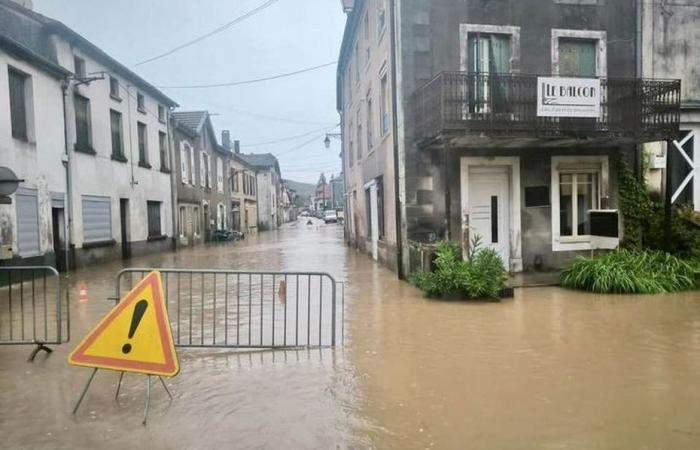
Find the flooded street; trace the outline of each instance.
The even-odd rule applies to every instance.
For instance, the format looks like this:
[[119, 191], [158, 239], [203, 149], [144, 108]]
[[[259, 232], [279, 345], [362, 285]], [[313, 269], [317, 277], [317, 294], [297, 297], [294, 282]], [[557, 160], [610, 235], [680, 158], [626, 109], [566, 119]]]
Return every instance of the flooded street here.
[[[96, 266], [71, 274], [71, 343], [56, 348], [48, 358], [41, 353], [33, 364], [25, 362], [30, 347], [0, 347], [0, 448], [319, 448], [632, 449], [694, 449], [700, 447], [700, 296], [697, 292], [668, 296], [602, 296], [549, 288], [517, 289], [514, 298], [498, 303], [461, 303], [425, 300], [418, 291], [366, 257], [344, 246], [341, 226], [297, 223], [235, 243], [208, 246], [131, 260], [128, 266], [324, 271], [345, 282], [345, 345], [323, 350], [252, 351], [179, 349], [181, 373], [167, 383], [175, 398], [171, 403], [159, 383], [152, 383], [152, 400], [148, 426], [142, 427], [144, 376], [126, 375], [118, 403], [114, 399], [118, 373], [100, 371], [76, 417], [70, 412], [91, 370], [68, 366], [66, 359], [69, 352], [109, 308], [119, 263]], [[88, 302], [78, 302], [78, 287], [82, 282], [88, 285]]]

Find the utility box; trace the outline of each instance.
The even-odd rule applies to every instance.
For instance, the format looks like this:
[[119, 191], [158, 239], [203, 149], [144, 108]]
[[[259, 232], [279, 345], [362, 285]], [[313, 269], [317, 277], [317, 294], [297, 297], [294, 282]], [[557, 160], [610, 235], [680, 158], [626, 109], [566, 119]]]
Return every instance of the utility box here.
[[619, 215], [618, 210], [589, 210], [590, 219], [591, 235], [596, 236], [614, 238], [619, 238]]
[[0, 244], [0, 260], [5, 260], [12, 259], [13, 257], [12, 245], [4, 245]]

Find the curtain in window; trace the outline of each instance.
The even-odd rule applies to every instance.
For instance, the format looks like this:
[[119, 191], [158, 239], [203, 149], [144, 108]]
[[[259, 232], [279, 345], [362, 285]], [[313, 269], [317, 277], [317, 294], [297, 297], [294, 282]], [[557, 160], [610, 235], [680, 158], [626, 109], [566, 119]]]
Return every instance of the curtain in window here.
[[495, 112], [506, 111], [508, 94], [507, 85], [508, 79], [506, 75], [510, 73], [510, 60], [511, 56], [510, 45], [510, 36], [505, 34], [474, 33], [468, 36], [468, 70], [471, 75], [470, 88], [470, 112], [484, 113], [488, 111], [491, 104]]

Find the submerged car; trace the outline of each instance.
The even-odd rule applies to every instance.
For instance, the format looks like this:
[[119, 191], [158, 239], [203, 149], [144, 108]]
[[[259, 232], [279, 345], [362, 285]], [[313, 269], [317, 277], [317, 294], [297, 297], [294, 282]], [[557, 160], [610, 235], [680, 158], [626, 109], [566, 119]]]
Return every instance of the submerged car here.
[[323, 219], [326, 224], [331, 223], [337, 223], [338, 221], [338, 217], [336, 211], [332, 210], [330, 210], [324, 212]]

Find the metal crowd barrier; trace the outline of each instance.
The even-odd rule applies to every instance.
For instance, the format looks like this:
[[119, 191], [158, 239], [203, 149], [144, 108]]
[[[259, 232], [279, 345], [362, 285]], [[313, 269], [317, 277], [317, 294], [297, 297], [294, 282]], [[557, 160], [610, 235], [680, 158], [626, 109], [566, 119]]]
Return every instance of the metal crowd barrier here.
[[[70, 341], [70, 322], [68, 289], [62, 289], [60, 276], [55, 268], [48, 266], [0, 266], [0, 345], [36, 345], [28, 360], [32, 361], [40, 350], [52, 352], [48, 345], [57, 345]], [[65, 291], [65, 304], [62, 299], [62, 291]]]
[[[328, 274], [319, 272], [260, 272], [223, 270], [127, 268], [120, 271], [116, 278], [116, 297], [117, 301], [152, 270], [160, 270], [175, 345], [181, 347], [263, 348], [318, 348], [335, 346], [338, 339], [343, 339], [344, 286]], [[340, 331], [337, 326], [339, 314], [341, 322]]]

